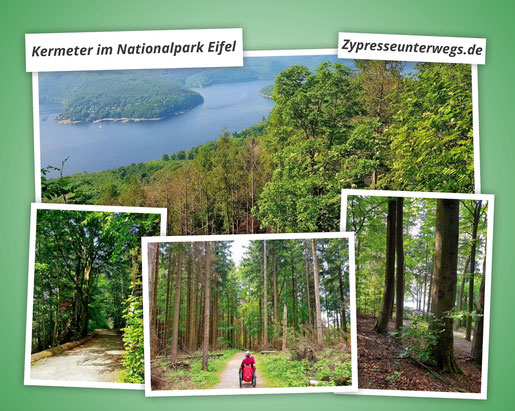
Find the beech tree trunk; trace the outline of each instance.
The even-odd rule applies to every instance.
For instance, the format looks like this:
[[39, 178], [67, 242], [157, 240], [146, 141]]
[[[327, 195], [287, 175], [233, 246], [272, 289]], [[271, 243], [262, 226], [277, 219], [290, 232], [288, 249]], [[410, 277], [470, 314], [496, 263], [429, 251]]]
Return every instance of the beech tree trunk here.
[[208, 360], [209, 340], [210, 332], [209, 334], [210, 316], [210, 276], [211, 266], [210, 268], [211, 260], [211, 242], [205, 242], [205, 268], [204, 289], [205, 287], [204, 296], [204, 323], [203, 346], [203, 350], [202, 367], [204, 370], [208, 370]]
[[474, 310], [474, 277], [475, 273], [477, 241], [477, 237], [478, 225], [481, 214], [481, 209], [482, 201], [476, 201], [475, 206], [473, 212], [473, 223], [471, 244], [470, 263], [469, 289], [468, 300], [468, 310], [469, 314], [467, 318], [466, 335], [466, 340], [469, 341], [471, 340], [472, 328], [472, 314]]
[[312, 239], [312, 251], [313, 265], [314, 287], [315, 300], [316, 320], [317, 343], [321, 349], [323, 343], [323, 333], [321, 311], [320, 297], [319, 276], [319, 271], [317, 253], [316, 246], [317, 244], [316, 239]]
[[396, 205], [396, 200], [393, 198], [389, 198], [388, 203], [387, 229], [386, 254], [385, 288], [384, 289], [381, 310], [379, 313], [376, 323], [373, 330], [378, 333], [386, 333], [388, 328], [388, 322], [391, 317], [391, 312], [394, 298], [395, 288], [395, 249]]
[[159, 243], [148, 243], [148, 267], [149, 289], [149, 307], [151, 315], [150, 319], [151, 351], [151, 357], [154, 358], [157, 354], [158, 343], [157, 340], [157, 330], [155, 326], [156, 322], [157, 306], [156, 302], [157, 294], [157, 281], [159, 257]]
[[[179, 321], [180, 317], [181, 293], [182, 281], [183, 259], [183, 246], [182, 242], [177, 244], [178, 250], [178, 257], [176, 277], [175, 285], [174, 308], [173, 314], [172, 335], [172, 342], [171, 355], [170, 360], [172, 365], [177, 362], [178, 350]], [[164, 343], [166, 346], [166, 341]]]
[[286, 349], [287, 343], [287, 304], [284, 304], [283, 317], [283, 332], [282, 349], [283, 353]]
[[482, 364], [483, 346], [483, 339], [484, 317], [484, 298], [485, 290], [486, 268], [486, 255], [483, 262], [483, 272], [482, 279], [479, 292], [476, 312], [477, 316], [476, 325], [472, 344], [471, 355], [474, 361], [479, 364]]
[[403, 197], [397, 198], [396, 211], [396, 251], [397, 261], [396, 284], [396, 310], [395, 327], [398, 332], [403, 325], [403, 314], [404, 292], [404, 258], [403, 235]]
[[432, 300], [432, 312], [434, 319], [430, 327], [436, 338], [436, 343], [432, 349], [432, 358], [440, 369], [446, 373], [455, 374], [461, 372], [454, 355], [453, 320], [449, 312], [454, 308], [456, 295], [459, 228], [459, 200], [449, 199], [437, 199], [434, 268], [434, 280]]
[[314, 327], [313, 326], [312, 310], [311, 303], [310, 279], [309, 276], [309, 260], [308, 249], [306, 249], [304, 253], [305, 255], [305, 264], [306, 286], [307, 299], [308, 313], [308, 320], [310, 328]]
[[263, 269], [264, 289], [264, 341], [263, 346], [264, 350], [268, 350], [268, 297], [267, 286], [268, 288], [267, 281], [267, 247], [266, 240], [263, 241], [264, 253]]

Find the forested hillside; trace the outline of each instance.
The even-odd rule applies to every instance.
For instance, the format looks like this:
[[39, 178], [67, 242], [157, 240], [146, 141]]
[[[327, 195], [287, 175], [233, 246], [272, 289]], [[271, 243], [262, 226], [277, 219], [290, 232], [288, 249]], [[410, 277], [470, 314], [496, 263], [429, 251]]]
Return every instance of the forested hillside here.
[[480, 392], [481, 386], [481, 367], [483, 340], [483, 325], [486, 258], [487, 203], [474, 200], [448, 200], [349, 196], [346, 229], [356, 232], [356, 265], [358, 324], [358, 345], [360, 356], [360, 387], [391, 389], [441, 391]]
[[412, 73], [405, 74], [403, 63], [378, 61], [355, 61], [356, 71], [341, 64], [323, 63], [314, 73], [304, 66], [291, 66], [276, 77], [272, 96], [276, 106], [265, 123], [233, 135], [223, 131], [218, 140], [185, 153], [163, 154], [163, 159], [99, 173], [82, 174], [55, 180], [42, 180], [44, 201], [59, 201], [168, 207], [168, 234], [254, 233], [261, 231], [305, 232], [310, 231], [337, 231], [339, 224], [341, 188], [362, 188], [454, 192], [472, 192], [474, 188], [474, 157], [472, 127], [471, 70], [467, 65], [426, 63], [418, 64]]
[[[224, 242], [156, 243], [149, 247], [149, 290], [150, 294], [152, 381], [153, 389], [178, 389], [209, 388], [219, 382], [217, 377], [223, 365], [239, 350], [252, 350], [257, 356], [258, 368], [266, 386], [308, 386], [312, 379], [318, 380], [317, 385], [350, 385], [351, 379], [349, 330], [350, 324], [348, 258], [347, 239], [312, 239], [306, 240], [263, 240]], [[291, 368], [289, 380], [280, 374]], [[242, 253], [239, 261], [234, 259], [234, 253]]]
[[[96, 329], [110, 329], [121, 334], [125, 340], [125, 355], [123, 363], [126, 369], [123, 379], [127, 382], [141, 382], [143, 368], [142, 355], [143, 351], [142, 338], [141, 275], [140, 236], [159, 235], [160, 215], [62, 210], [38, 210], [36, 236], [36, 249], [34, 275], [34, 288], [31, 349], [34, 353], [81, 339]], [[140, 333], [139, 346], [134, 339]], [[139, 372], [133, 364], [140, 365]]]
[[62, 103], [62, 108], [57, 121], [86, 122], [104, 119], [157, 119], [188, 110], [203, 102], [203, 97], [173, 80], [160, 76], [153, 76], [147, 72], [101, 71], [103, 72], [65, 73], [40, 73], [40, 93], [43, 102], [57, 102]]

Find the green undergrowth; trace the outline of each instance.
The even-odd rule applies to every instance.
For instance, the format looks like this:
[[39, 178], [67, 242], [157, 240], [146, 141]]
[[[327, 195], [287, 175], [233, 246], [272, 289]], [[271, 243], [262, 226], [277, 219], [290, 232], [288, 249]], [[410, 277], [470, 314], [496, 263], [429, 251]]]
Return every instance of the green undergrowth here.
[[317, 381], [316, 386], [346, 386], [352, 384], [352, 379], [350, 355], [332, 349], [328, 349], [316, 354], [318, 360], [311, 362], [304, 359], [300, 360], [293, 359], [291, 352], [275, 354], [256, 355], [256, 361], [261, 377], [266, 387], [305, 387], [310, 386], [310, 381], [313, 380]]
[[[220, 375], [229, 361], [239, 350], [218, 350], [225, 355], [218, 357], [209, 357], [208, 370], [202, 370], [202, 358], [189, 359], [185, 361], [190, 362], [190, 367], [180, 367], [173, 369], [169, 367], [170, 362], [169, 359], [161, 359], [159, 363], [164, 371], [163, 376], [166, 381], [170, 386], [166, 389], [177, 390], [200, 389], [208, 389], [213, 388], [220, 380]], [[191, 355], [197, 355], [201, 356], [201, 351]]]

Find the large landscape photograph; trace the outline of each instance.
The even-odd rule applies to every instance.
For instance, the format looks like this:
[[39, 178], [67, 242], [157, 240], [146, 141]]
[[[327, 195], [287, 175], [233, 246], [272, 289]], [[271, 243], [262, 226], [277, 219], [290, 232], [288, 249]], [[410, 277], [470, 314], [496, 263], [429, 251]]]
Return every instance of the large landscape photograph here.
[[357, 60], [342, 60], [331, 54], [291, 56], [245, 57], [243, 67], [223, 68], [40, 73], [37, 82], [39, 94], [39, 158], [36, 163], [41, 170], [40, 189], [36, 194], [43, 202], [166, 207], [168, 211], [167, 234], [174, 235], [338, 231], [341, 188], [360, 188], [454, 192], [475, 192], [472, 90], [471, 65]]
[[344, 233], [328, 235], [305, 235], [288, 238], [274, 235], [252, 236], [202, 236], [203, 241], [197, 237], [167, 237], [145, 240], [144, 249], [147, 259], [144, 269], [145, 296], [149, 298], [145, 304], [146, 378], [146, 395], [190, 395], [202, 393], [219, 394], [278, 392], [328, 392], [353, 390], [356, 368], [353, 360], [355, 320], [352, 235]]

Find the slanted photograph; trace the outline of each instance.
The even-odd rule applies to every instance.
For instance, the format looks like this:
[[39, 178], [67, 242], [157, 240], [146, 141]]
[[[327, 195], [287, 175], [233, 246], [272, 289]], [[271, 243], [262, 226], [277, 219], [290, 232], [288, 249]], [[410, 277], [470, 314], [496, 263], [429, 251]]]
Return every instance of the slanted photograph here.
[[146, 208], [50, 205], [32, 204], [26, 345], [25, 384], [83, 387], [142, 389], [144, 376], [142, 284], [141, 267], [141, 237], [146, 236], [158, 236], [164, 232], [166, 224], [166, 209]]
[[168, 209], [167, 235], [248, 234], [271, 232], [338, 232], [342, 188], [357, 188], [472, 193], [479, 188], [479, 176], [474, 174], [480, 153], [475, 151], [473, 92], [477, 79], [477, 68], [471, 65], [337, 59], [336, 49], [296, 51], [303, 55], [270, 55], [278, 52], [245, 52], [244, 67], [44, 73], [37, 74], [34, 87], [38, 92], [34, 115], [40, 120], [36, 134], [36, 198], [43, 202], [164, 207]]
[[290, 392], [348, 392], [357, 390], [356, 368], [354, 290], [352, 234], [333, 233], [321, 235], [260, 235], [169, 237], [144, 239], [145, 351], [145, 386], [147, 396], [239, 394]]
[[359, 393], [382, 395], [403, 395], [486, 399], [491, 276], [491, 264], [494, 198], [490, 195], [477, 195], [391, 192], [383, 191], [343, 190], [342, 228], [354, 231], [356, 238], [356, 284]]

